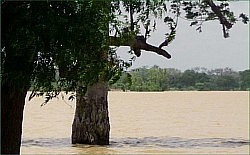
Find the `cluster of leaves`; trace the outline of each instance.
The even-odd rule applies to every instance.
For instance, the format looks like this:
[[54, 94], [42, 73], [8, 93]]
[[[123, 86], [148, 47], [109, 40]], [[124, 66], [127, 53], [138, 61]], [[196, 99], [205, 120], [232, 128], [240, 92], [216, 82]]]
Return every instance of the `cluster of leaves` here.
[[246, 70], [241, 72], [236, 72], [229, 68], [209, 70], [205, 68], [201, 68], [197, 67], [193, 69], [182, 72], [179, 70], [171, 68], [167, 68], [163, 69], [158, 67], [159, 66], [155, 66], [151, 68], [144, 67], [132, 70], [128, 73], [124, 73], [120, 80], [116, 83], [110, 86], [111, 89], [120, 89], [124, 91], [128, 90], [133, 91], [157, 91], [180, 90], [250, 90], [250, 81], [248, 77], [250, 76], [250, 70]]
[[[115, 58], [115, 54], [114, 49], [109, 48], [109, 30], [108, 24], [112, 17], [110, 15], [110, 1], [73, 1], [67, 2], [61, 1], [27, 2], [10, 2], [6, 1], [2, 3], [2, 16], [5, 22], [3, 26], [3, 35], [1, 47], [3, 54], [1, 58], [1, 70], [3, 82], [8, 79], [19, 80], [21, 84], [25, 81], [31, 82], [33, 91], [47, 92], [46, 94], [51, 98], [57, 96], [61, 90], [71, 91], [76, 90], [79, 82], [86, 86], [90, 85], [96, 82], [100, 79], [109, 80], [116, 74], [117, 68], [122, 68]], [[38, 93], [38, 95], [43, 95], [43, 93]], [[17, 78], [21, 76], [24, 79]], [[87, 90], [84, 88], [83, 92]]]
[[[209, 3], [213, 3], [213, 1], [211, 0], [191, 1], [179, 0], [174, 0], [172, 1], [163, 3], [163, 7], [165, 12], [165, 16], [164, 21], [168, 26], [170, 30], [170, 33], [166, 33], [166, 40], [171, 41], [175, 38], [176, 33], [176, 29], [178, 22], [178, 18], [184, 19], [190, 21], [190, 26], [196, 26], [196, 30], [200, 32], [202, 32], [202, 26], [204, 22], [206, 22], [214, 20], [220, 20], [217, 14], [213, 11], [209, 5]], [[240, 14], [238, 18], [235, 15], [230, 9], [229, 6], [229, 2], [226, 1], [216, 2], [215, 6], [221, 13], [229, 23], [233, 25], [235, 23], [241, 19], [241, 20], [244, 24], [248, 24], [249, 19], [246, 14], [242, 13]]]
[[[186, 19], [191, 21], [191, 22], [190, 26], [194, 26], [198, 27], [195, 29], [200, 32], [202, 32], [202, 24], [205, 22], [213, 20], [219, 20], [219, 18], [214, 11], [213, 12], [209, 5], [210, 4], [208, 4], [210, 0], [205, 0], [201, 1], [183, 1], [181, 4], [182, 10], [184, 10], [186, 15], [185, 16]], [[218, 8], [227, 21], [232, 24], [239, 20], [235, 15], [234, 12], [231, 11], [229, 6], [229, 2], [225, 1], [219, 1], [221, 2], [216, 2], [216, 6], [214, 6]], [[244, 15], [243, 13], [238, 17], [241, 18], [242, 18], [243, 23], [247, 24], [248, 20], [248, 18], [245, 13]]]
[[129, 31], [134, 31], [136, 35], [142, 32], [141, 25], [145, 30], [145, 36], [143, 37], [147, 38], [150, 34], [151, 31], [156, 29], [156, 22], [155, 18], [161, 18], [163, 14], [163, 7], [164, 1], [154, 1], [148, 0], [144, 1], [138, 0], [131, 0], [129, 1], [116, 1], [112, 2], [112, 9], [111, 9], [115, 15], [115, 21], [111, 23], [112, 30], [117, 31], [115, 34], [118, 32], [120, 34], [125, 32], [126, 33]]

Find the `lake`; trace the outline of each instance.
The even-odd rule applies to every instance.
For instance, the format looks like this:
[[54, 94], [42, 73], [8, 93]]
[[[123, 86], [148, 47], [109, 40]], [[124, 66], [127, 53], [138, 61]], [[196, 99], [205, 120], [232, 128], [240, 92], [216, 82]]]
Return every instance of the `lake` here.
[[35, 98], [30, 101], [26, 97], [26, 102], [24, 114], [23, 129], [21, 152], [23, 154], [112, 154], [119, 153], [140, 154], [151, 153], [169, 154], [173, 153], [180, 154], [192, 154], [196, 153], [219, 154], [249, 154], [249, 91], [227, 91], [229, 92], [217, 91], [212, 92], [206, 91], [180, 91], [158, 92], [125, 92], [111, 91], [109, 94], [109, 110], [111, 127], [110, 142], [110, 146], [96, 146], [77, 144], [71, 144], [71, 127], [74, 115], [75, 105], [75, 101], [62, 100], [61, 98], [52, 100], [45, 106], [40, 106], [44, 100], [43, 98]]

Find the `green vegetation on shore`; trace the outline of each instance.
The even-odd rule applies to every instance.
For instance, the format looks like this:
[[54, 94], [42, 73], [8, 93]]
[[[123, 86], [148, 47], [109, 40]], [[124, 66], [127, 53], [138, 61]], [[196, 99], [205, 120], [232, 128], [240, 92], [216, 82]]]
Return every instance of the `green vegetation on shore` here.
[[222, 68], [209, 70], [204, 68], [197, 67], [183, 72], [177, 69], [171, 68], [161, 68], [157, 66], [150, 67], [152, 68], [143, 67], [135, 69], [123, 74], [118, 81], [114, 84], [110, 85], [110, 90], [116, 89], [126, 91], [158, 91], [181, 90], [185, 90], [185, 91], [189, 90], [210, 91], [223, 91], [240, 90], [244, 91], [246, 90], [250, 91], [250, 70], [240, 71], [238, 72], [234, 71], [230, 68]]

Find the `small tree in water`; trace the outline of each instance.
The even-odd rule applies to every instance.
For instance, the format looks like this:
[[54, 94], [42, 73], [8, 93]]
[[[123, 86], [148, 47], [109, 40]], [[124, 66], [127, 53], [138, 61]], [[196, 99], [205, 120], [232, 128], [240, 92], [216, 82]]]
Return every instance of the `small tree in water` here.
[[[159, 1], [117, 1], [111, 2], [111, 5], [105, 5], [111, 8], [111, 12], [113, 19], [109, 22], [110, 26], [110, 31], [114, 35], [111, 35], [109, 45], [114, 46], [130, 46], [131, 50], [130, 52], [135, 54], [138, 58], [141, 54], [141, 50], [150, 51], [167, 58], [168, 60], [172, 56], [162, 48], [172, 42], [175, 38], [178, 21], [179, 18], [183, 18], [191, 20], [190, 26], [196, 26], [196, 30], [200, 32], [202, 31], [202, 24], [206, 21], [218, 19], [223, 29], [223, 35], [225, 38], [229, 37], [228, 31], [232, 26], [236, 19], [232, 12], [229, 11], [228, 4], [229, 3], [223, 2], [216, 6], [212, 0], [206, 0], [199, 2], [173, 1], [169, 2]], [[87, 92], [85, 95], [77, 93], [76, 104], [76, 108], [74, 120], [72, 127], [72, 143], [97, 144], [101, 145], [105, 144], [109, 144], [109, 131], [110, 129], [108, 113], [108, 103], [107, 98], [108, 92], [107, 85], [108, 79], [99, 79], [98, 83], [88, 87]], [[156, 18], [158, 17], [163, 20], [169, 28], [169, 33], [167, 31], [165, 40], [156, 47], [147, 43], [146, 41], [152, 31], [156, 30]], [[141, 32], [140, 25], [143, 25], [145, 34], [139, 35]], [[249, 19], [243, 14], [242, 19], [244, 23]], [[122, 69], [118, 70], [118, 77]]]
[[[109, 126], [107, 92], [107, 85], [108, 81], [114, 82], [120, 76], [123, 69], [130, 66], [131, 64], [118, 59], [115, 53], [115, 49], [110, 47], [110, 45], [117, 46], [126, 45], [131, 47], [131, 52], [139, 57], [141, 54], [141, 50], [151, 51], [170, 59], [171, 55], [161, 48], [172, 42], [175, 37], [178, 20], [184, 13], [183, 18], [191, 19], [191, 26], [197, 26], [197, 30], [201, 31], [202, 23], [209, 20], [219, 20], [222, 26], [224, 37], [228, 37], [228, 31], [236, 20], [232, 12], [228, 11], [228, 6], [226, 2], [220, 2], [220, 5], [215, 5], [212, 0], [204, 0], [200, 2], [173, 1], [169, 2], [141, 1], [90, 1], [50, 2], [19, 2], [1, 1], [1, 15], [4, 22], [2, 26], [1, 57], [1, 76], [2, 128], [1, 132], [2, 138], [2, 147], [1, 153], [11, 153], [16, 154], [20, 153], [23, 111], [27, 91], [32, 83], [33, 89], [30, 97], [45, 94], [48, 96], [47, 101], [52, 98], [57, 96], [61, 90], [72, 91], [77, 91], [77, 100], [76, 111], [74, 121], [72, 128], [72, 143], [105, 144], [109, 144]], [[153, 15], [162, 18], [169, 28], [169, 32], [166, 32], [166, 39], [156, 47], [147, 43], [147, 39], [150, 33], [156, 28], [157, 24]], [[144, 26], [145, 32], [143, 35], [139, 35], [140, 25]], [[244, 14], [240, 14], [242, 21], [246, 23], [248, 19]], [[127, 16], [121, 12], [128, 12]]]

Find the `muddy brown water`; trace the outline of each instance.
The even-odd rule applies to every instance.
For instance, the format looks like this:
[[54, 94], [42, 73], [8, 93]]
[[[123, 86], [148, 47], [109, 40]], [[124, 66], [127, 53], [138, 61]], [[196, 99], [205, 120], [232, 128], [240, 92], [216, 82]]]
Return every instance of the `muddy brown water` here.
[[225, 154], [249, 154], [249, 92], [239, 92], [235, 91], [225, 92], [218, 91], [212, 92], [189, 91], [157, 92], [117, 92], [111, 91], [109, 94], [109, 110], [111, 126], [110, 139], [110, 145], [106, 146], [94, 146], [78, 144], [75, 145], [71, 144], [71, 127], [73, 119], [75, 107], [75, 101], [71, 101], [59, 99], [54, 99], [44, 106], [40, 106], [43, 102], [45, 98], [34, 98], [29, 102], [27, 97], [24, 115], [21, 154], [116, 154], [114, 153], [122, 154], [126, 153], [133, 154], [141, 154], [151, 153], [169, 154], [173, 153], [180, 154], [206, 153], [213, 154], [221, 153]]

